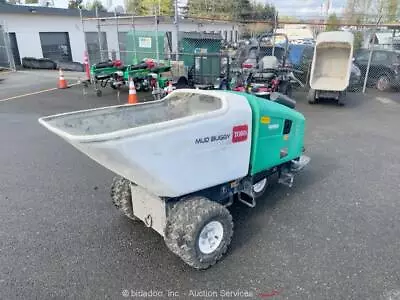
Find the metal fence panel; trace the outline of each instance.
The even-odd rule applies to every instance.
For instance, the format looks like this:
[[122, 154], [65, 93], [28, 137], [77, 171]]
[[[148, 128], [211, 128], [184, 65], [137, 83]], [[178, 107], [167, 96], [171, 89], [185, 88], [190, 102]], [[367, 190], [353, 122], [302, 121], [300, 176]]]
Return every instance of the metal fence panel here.
[[0, 68], [15, 70], [15, 66], [10, 45], [10, 40], [8, 34], [5, 29], [5, 25], [0, 25]]
[[[334, 80], [342, 80], [347, 71], [351, 74], [347, 92], [367, 92], [371, 87], [380, 91], [388, 91], [400, 85], [400, 56], [396, 51], [400, 49], [400, 32], [394, 27], [377, 25], [373, 27], [373, 23], [352, 25], [338, 24], [334, 30], [321, 21], [314, 23], [306, 21], [295, 24], [281, 21], [277, 24], [263, 24], [259, 26], [251, 22], [233, 22], [239, 31], [216, 27], [212, 19], [193, 21], [200, 30], [187, 32], [182, 29], [177, 33], [173, 23], [158, 22], [164, 17], [150, 16], [143, 18], [130, 16], [116, 17], [100, 21], [96, 19], [86, 20], [92, 29], [97, 26], [98, 32], [86, 32], [87, 47], [91, 65], [109, 59], [120, 59], [124, 65], [135, 65], [147, 58], [172, 65], [172, 76], [176, 78], [183, 75], [191, 78], [199, 84], [211, 84], [223, 78], [230, 79], [237, 78], [236, 83], [245, 81], [248, 61], [260, 60], [265, 56], [276, 56], [279, 61], [284, 63], [281, 67], [292, 70], [292, 84], [294, 88], [306, 91], [310, 88], [310, 79], [315, 47], [315, 40], [319, 33], [331, 30], [351, 31], [354, 35], [353, 56], [338, 63], [325, 58], [318, 62], [326, 65], [326, 70]], [[257, 37], [268, 31], [286, 34], [289, 39], [288, 52], [284, 51], [282, 40], [274, 39], [272, 54], [268, 48], [257, 47]], [[116, 38], [108, 36], [110, 32], [117, 37], [117, 46], [110, 46], [109, 42]], [[200, 27], [208, 22], [213, 30], [201, 31]], [[101, 30], [102, 33], [100, 39], [98, 34]], [[372, 16], [371, 20], [379, 19]], [[177, 56], [180, 61], [174, 61]]]

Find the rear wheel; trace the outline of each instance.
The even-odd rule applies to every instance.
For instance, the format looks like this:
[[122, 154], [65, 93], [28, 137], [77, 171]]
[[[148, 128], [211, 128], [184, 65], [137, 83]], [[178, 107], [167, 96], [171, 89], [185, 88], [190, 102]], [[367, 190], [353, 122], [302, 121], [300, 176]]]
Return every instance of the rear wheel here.
[[314, 89], [310, 88], [308, 93], [307, 98], [309, 104], [315, 104], [316, 102], [316, 91]]
[[233, 224], [232, 217], [228, 210], [222, 205], [215, 202], [211, 201], [204, 197], [193, 197], [179, 202], [171, 209], [166, 226], [165, 237], [165, 242], [169, 249], [183, 260], [187, 264], [196, 269], [206, 269], [215, 264], [225, 253], [230, 243], [233, 232]]
[[135, 88], [137, 92], [141, 91], [142, 89], [142, 85], [140, 81], [135, 81]]
[[345, 104], [346, 91], [342, 91], [344, 92], [339, 92], [338, 103], [339, 106], [344, 106]]
[[132, 202], [132, 198], [130, 186], [130, 181], [120, 176], [116, 176], [113, 180], [111, 187], [111, 196], [114, 206], [121, 211], [124, 215], [133, 220], [138, 220], [134, 215], [133, 211]]

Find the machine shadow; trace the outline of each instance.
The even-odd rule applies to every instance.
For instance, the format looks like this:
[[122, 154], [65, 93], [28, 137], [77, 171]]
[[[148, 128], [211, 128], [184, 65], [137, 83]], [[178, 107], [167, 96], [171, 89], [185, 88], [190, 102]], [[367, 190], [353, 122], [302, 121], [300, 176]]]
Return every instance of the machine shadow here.
[[[255, 208], [250, 208], [236, 200], [229, 209], [233, 218], [235, 227], [231, 245], [228, 252], [234, 252], [250, 242], [254, 237], [263, 227], [268, 226], [268, 214], [278, 205], [280, 201], [290, 201], [292, 196], [287, 196], [288, 192], [291, 194], [301, 194], [307, 190], [310, 186], [314, 185], [328, 177], [338, 168], [338, 164], [334, 160], [322, 155], [312, 154], [310, 165], [296, 175], [294, 184], [292, 188], [279, 184], [277, 176], [273, 176], [269, 182], [269, 186], [265, 195], [261, 198], [257, 200], [257, 204]], [[256, 222], [251, 222], [251, 219], [260, 216], [265, 216], [265, 223], [261, 225]]]
[[335, 99], [325, 98], [319, 99], [317, 103], [313, 105], [322, 105], [327, 106], [336, 107], [339, 109], [343, 108], [344, 109], [348, 109], [357, 108], [362, 105], [363, 105], [366, 99], [370, 98], [365, 96], [367, 95], [362, 94], [362, 92], [349, 92], [346, 97], [343, 107], [339, 106], [336, 100]]

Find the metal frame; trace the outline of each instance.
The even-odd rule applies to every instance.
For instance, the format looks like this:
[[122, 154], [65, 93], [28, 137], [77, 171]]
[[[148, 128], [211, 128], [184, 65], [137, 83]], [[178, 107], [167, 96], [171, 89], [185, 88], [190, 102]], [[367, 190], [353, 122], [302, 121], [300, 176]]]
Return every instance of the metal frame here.
[[16, 68], [14, 59], [13, 54], [11, 49], [11, 45], [9, 37], [7, 28], [6, 23], [4, 20], [2, 25], [1, 23], [0, 26], [2, 32], [5, 51], [5, 55], [6, 54], [9, 66], [9, 69], [13, 71], [16, 71]]
[[[82, 14], [82, 10], [79, 8], [83, 34], [85, 41], [85, 50], [88, 54], [87, 39], [85, 33], [85, 22], [92, 21], [96, 21], [97, 23], [98, 42], [100, 51], [100, 55], [102, 62], [104, 59], [104, 51], [102, 48], [102, 44], [101, 27], [106, 26], [116, 26], [119, 58], [121, 59], [121, 54], [119, 34], [118, 35], [120, 26], [125, 26], [130, 25], [132, 26], [134, 42], [134, 51], [133, 49], [135, 60], [137, 60], [136, 37], [136, 27], [135, 20], [139, 19], [150, 18], [154, 18], [154, 24], [156, 35], [156, 59], [158, 63], [160, 60], [158, 40], [158, 26], [160, 21], [158, 17], [161, 17], [160, 13], [160, 7], [154, 11], [154, 15], [140, 16], [131, 15], [129, 16], [126, 15], [122, 16], [118, 15], [115, 10], [113, 17], [99, 17], [99, 12], [97, 6], [95, 12], [96, 17], [90, 17], [84, 18]], [[175, 5], [174, 21], [176, 38], [175, 43], [176, 47], [175, 60], [178, 60], [179, 56], [179, 25], [178, 4], [178, 0], [174, 0]], [[115, 21], [115, 23], [107, 24], [101, 24], [100, 21]], [[130, 23], [125, 23], [119, 21], [123, 20], [130, 20]], [[89, 61], [89, 66], [93, 63]]]

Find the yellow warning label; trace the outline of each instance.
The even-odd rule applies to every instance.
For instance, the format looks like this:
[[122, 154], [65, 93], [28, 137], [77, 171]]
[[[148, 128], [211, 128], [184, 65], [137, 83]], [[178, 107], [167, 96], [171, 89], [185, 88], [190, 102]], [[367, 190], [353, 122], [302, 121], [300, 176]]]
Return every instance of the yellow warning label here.
[[265, 124], [269, 124], [271, 120], [270, 121], [270, 117], [266, 116], [262, 116], [261, 119], [261, 123]]
[[287, 134], [283, 136], [285, 141], [287, 141], [289, 138], [289, 134], [288, 136]]

